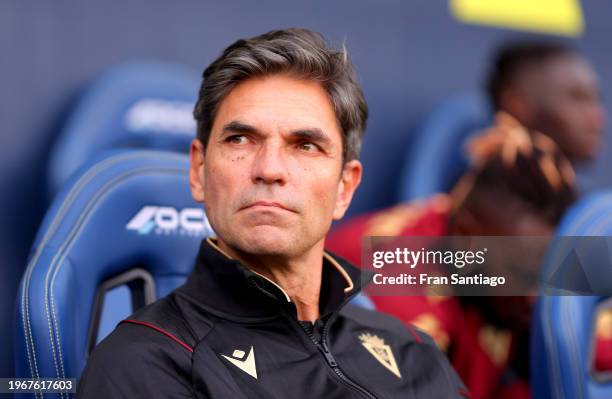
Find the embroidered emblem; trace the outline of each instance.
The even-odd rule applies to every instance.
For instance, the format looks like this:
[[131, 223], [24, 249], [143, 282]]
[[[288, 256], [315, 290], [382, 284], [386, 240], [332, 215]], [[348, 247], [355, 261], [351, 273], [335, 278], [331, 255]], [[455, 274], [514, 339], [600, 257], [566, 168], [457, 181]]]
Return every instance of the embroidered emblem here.
[[399, 378], [402, 378], [392, 351], [389, 345], [385, 344], [384, 340], [375, 335], [365, 333], [358, 336], [362, 344], [373, 356], [378, 361], [386, 368]]

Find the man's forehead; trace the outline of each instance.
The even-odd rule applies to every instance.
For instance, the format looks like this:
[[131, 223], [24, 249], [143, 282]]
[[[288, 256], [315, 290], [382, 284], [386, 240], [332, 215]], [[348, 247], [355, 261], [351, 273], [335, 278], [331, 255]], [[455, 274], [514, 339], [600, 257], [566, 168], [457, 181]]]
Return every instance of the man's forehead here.
[[558, 85], [573, 82], [588, 84], [592, 84], [596, 82], [596, 76], [595, 72], [589, 63], [582, 57], [578, 55], [565, 55], [552, 58], [546, 62], [542, 64], [541, 68], [535, 70], [538, 79], [543, 82]]
[[332, 103], [324, 89], [317, 82], [301, 80], [283, 76], [272, 76], [266, 78], [250, 79], [237, 85], [224, 99], [221, 103], [216, 116], [213, 130], [220, 130], [231, 123], [247, 125], [258, 129], [263, 132], [273, 130], [281, 132], [286, 132], [298, 130], [312, 130], [317, 129], [333, 137], [335, 132], [341, 133]]
[[541, 63], [532, 65], [523, 69], [515, 78], [514, 85], [531, 98], [546, 101], [557, 97], [559, 93], [579, 87], [583, 89], [597, 89], [597, 79], [594, 71], [588, 63], [583, 58], [578, 55], [564, 55], [553, 57]]

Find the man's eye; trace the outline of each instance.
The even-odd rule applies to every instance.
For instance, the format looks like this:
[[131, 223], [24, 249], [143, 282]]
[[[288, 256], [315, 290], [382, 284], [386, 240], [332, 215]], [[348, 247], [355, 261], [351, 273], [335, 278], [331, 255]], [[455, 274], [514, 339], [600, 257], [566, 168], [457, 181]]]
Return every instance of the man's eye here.
[[227, 142], [235, 144], [243, 144], [247, 142], [247, 138], [243, 135], [233, 135], [228, 137], [224, 140]]
[[319, 147], [315, 144], [311, 142], [304, 142], [299, 144], [299, 148], [310, 152], [319, 150]]

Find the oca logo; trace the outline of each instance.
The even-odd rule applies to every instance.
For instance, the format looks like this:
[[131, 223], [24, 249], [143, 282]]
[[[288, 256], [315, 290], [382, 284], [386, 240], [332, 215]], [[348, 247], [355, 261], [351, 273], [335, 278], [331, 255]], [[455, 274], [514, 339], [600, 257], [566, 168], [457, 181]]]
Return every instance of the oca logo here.
[[126, 224], [126, 229], [136, 231], [141, 235], [146, 235], [152, 233], [166, 235], [176, 234], [194, 236], [200, 236], [209, 235], [213, 232], [202, 208], [185, 208], [180, 211], [172, 207], [152, 206], [145, 206]]

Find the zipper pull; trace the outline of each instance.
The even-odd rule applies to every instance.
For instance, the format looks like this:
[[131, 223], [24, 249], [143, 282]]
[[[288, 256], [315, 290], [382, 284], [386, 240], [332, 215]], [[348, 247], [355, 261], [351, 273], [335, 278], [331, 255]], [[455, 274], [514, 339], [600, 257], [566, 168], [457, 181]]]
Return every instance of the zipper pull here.
[[326, 360], [330, 366], [334, 368], [338, 366], [338, 365], [336, 361], [325, 343], [326, 342], [322, 342], [322, 343], [319, 347], [322, 352], [324, 355]]

